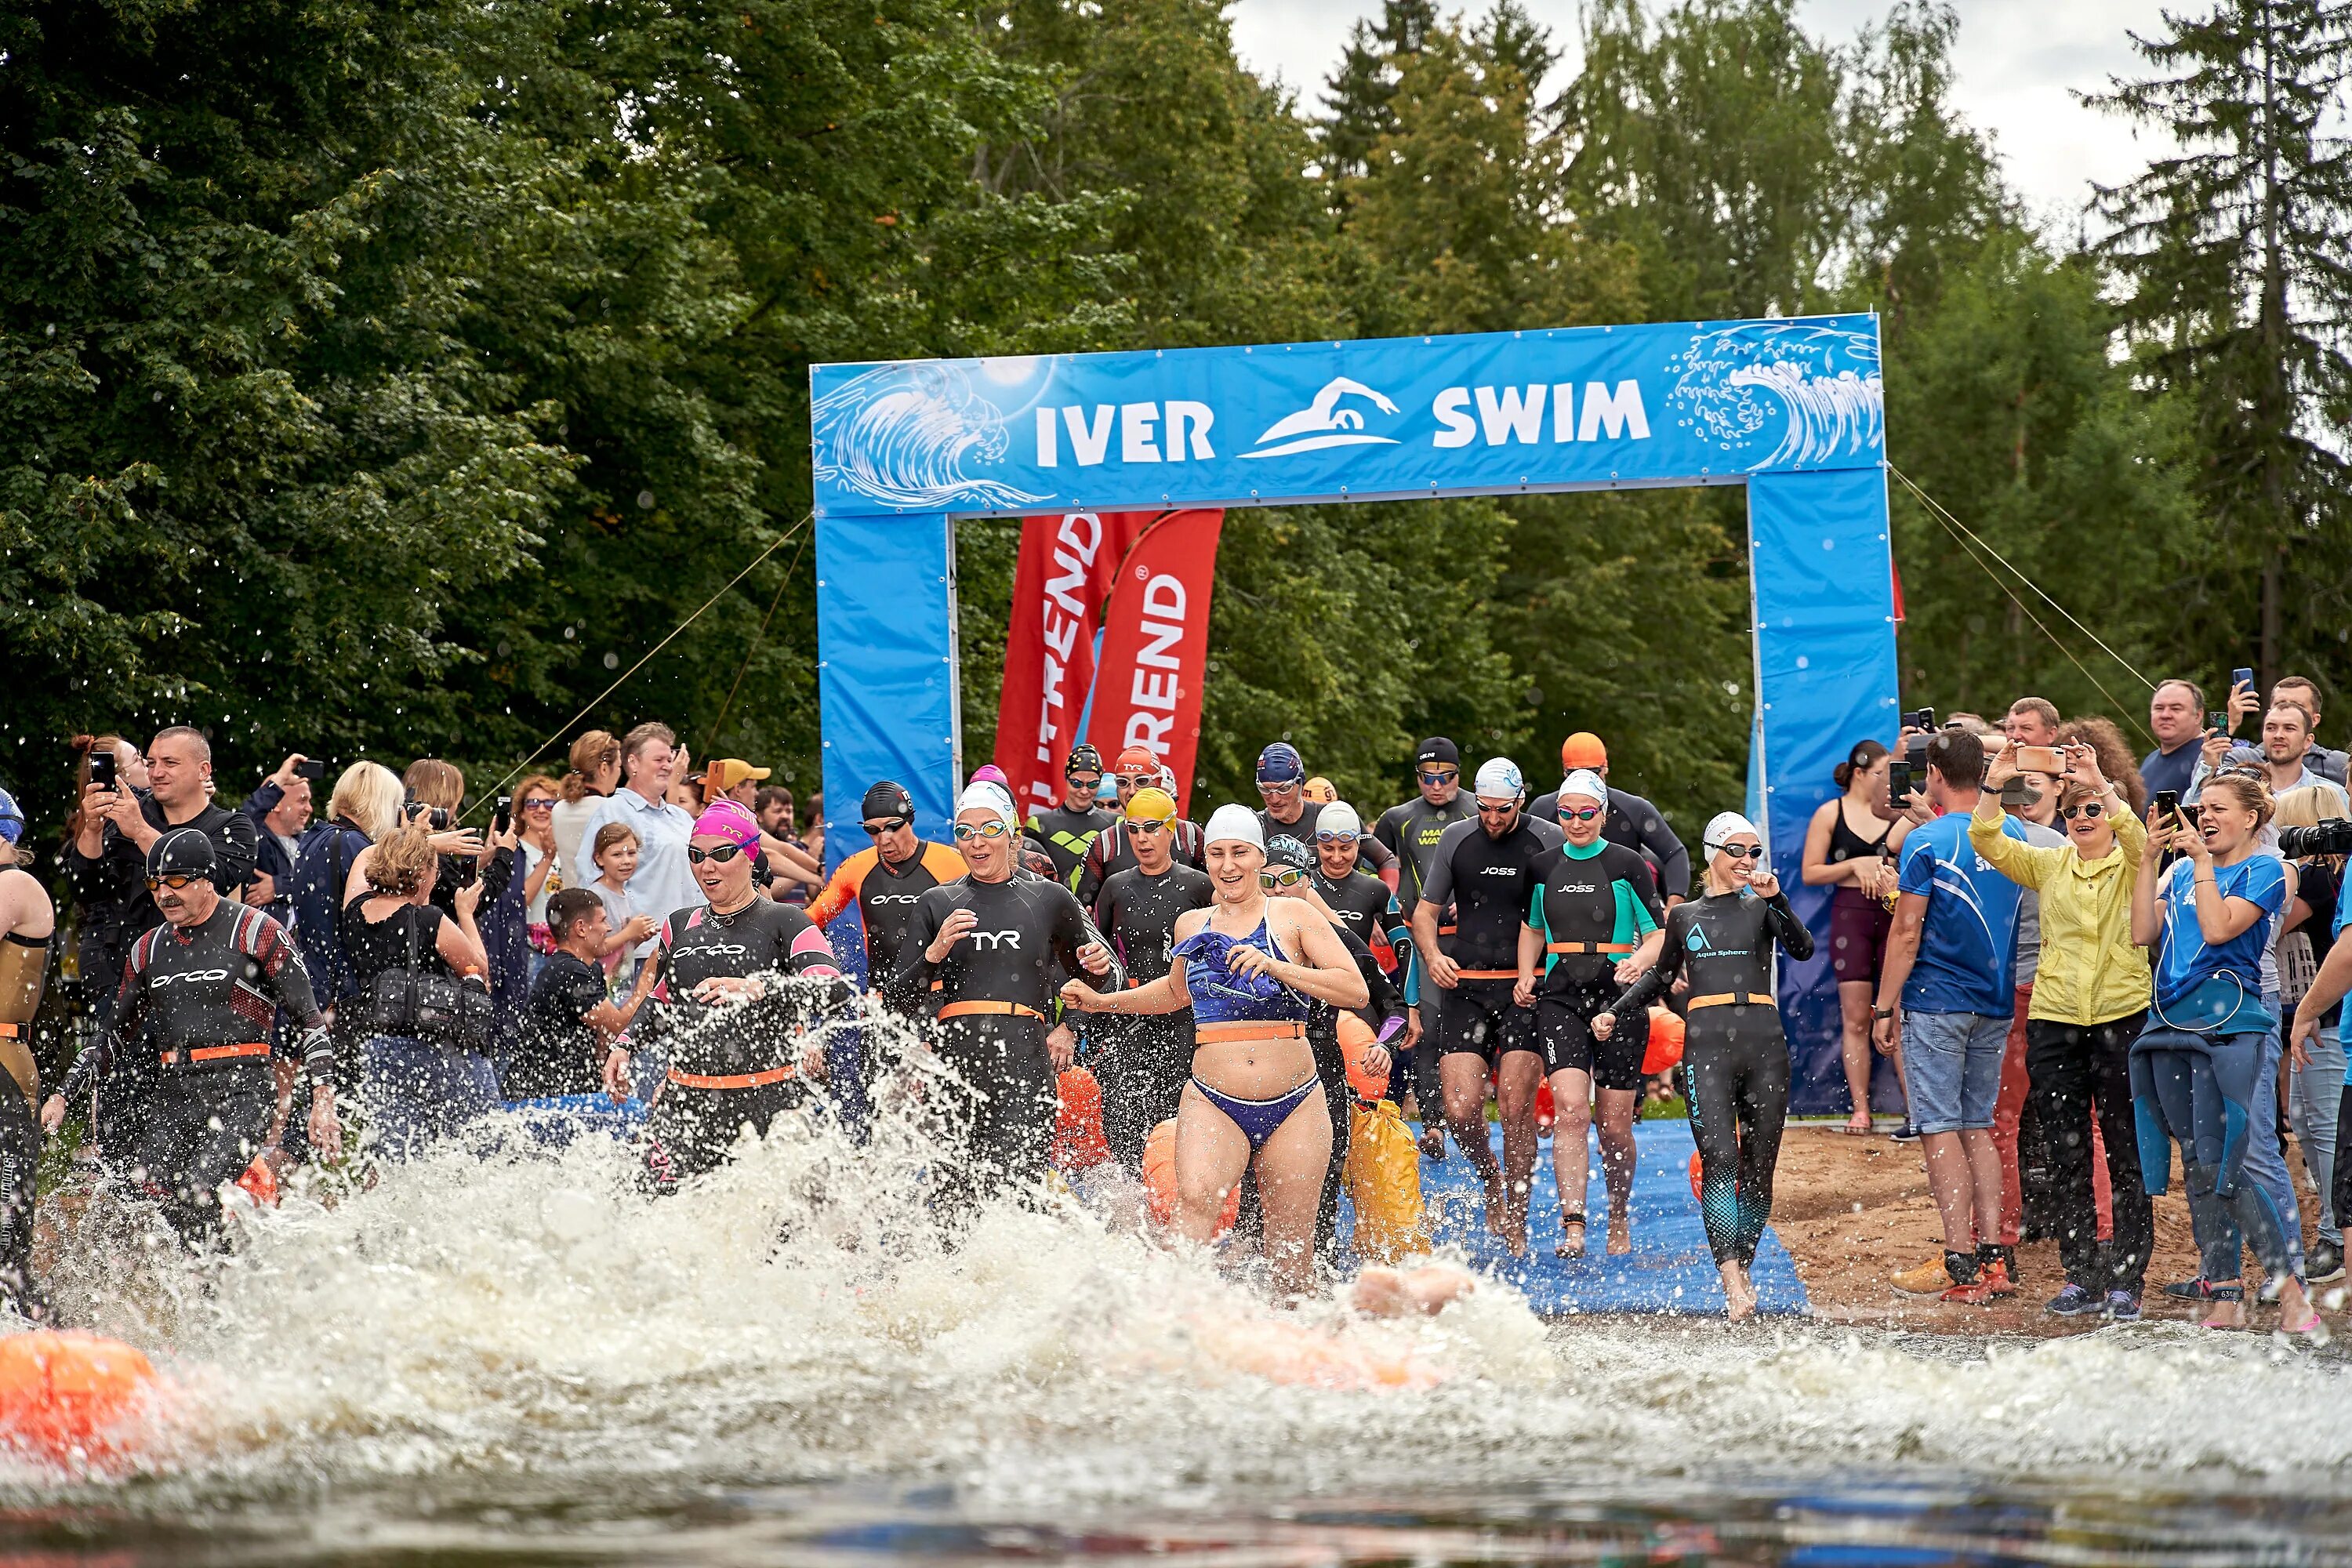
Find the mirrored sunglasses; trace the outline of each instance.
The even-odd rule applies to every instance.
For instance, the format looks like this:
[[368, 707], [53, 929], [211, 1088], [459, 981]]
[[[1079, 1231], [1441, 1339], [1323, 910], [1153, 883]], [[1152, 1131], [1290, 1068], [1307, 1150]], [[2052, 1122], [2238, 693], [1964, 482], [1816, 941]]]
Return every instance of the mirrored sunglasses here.
[[1286, 867], [1280, 868], [1262, 870], [1260, 878], [1262, 888], [1268, 889], [1288, 889], [1297, 885], [1305, 879], [1306, 873], [1297, 868]]
[[730, 842], [707, 849], [689, 846], [687, 852], [689, 863], [699, 864], [708, 861], [721, 864], [730, 862], [744, 853], [742, 846]]

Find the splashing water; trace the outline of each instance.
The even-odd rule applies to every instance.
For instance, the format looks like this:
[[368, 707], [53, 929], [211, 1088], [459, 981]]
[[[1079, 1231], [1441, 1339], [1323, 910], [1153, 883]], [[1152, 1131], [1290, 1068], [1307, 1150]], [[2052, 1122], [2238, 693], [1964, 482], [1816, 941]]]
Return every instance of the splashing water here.
[[[452, 1147], [327, 1204], [299, 1187], [279, 1209], [244, 1215], [230, 1256], [190, 1261], [126, 1207], [99, 1198], [85, 1208], [50, 1284], [68, 1317], [142, 1344], [188, 1391], [164, 1419], [151, 1461], [126, 1479], [0, 1470], [0, 1490], [24, 1507], [74, 1503], [146, 1529], [189, 1515], [352, 1539], [433, 1512], [447, 1543], [504, 1537], [517, 1510], [576, 1530], [644, 1531], [687, 1506], [899, 1528], [909, 1516], [1058, 1531], [1105, 1520], [1165, 1531], [1249, 1524], [1253, 1553], [1302, 1505], [1524, 1517], [1528, 1498], [1614, 1496], [1717, 1521], [1798, 1487], [2099, 1496], [2352, 1495], [2352, 1409], [2339, 1363], [2158, 1327], [1990, 1349], [1810, 1326], [1733, 1332], [1709, 1321], [1586, 1321], [1548, 1329], [1507, 1289], [1490, 1283], [1433, 1320], [1370, 1321], [1331, 1302], [1286, 1314], [1194, 1252], [1159, 1245], [1067, 1194], [989, 1206], [950, 1239], [923, 1207], [929, 1144], [919, 1118], [887, 1103], [862, 1146], [821, 1116], [788, 1117], [724, 1169], [663, 1200], [638, 1194], [632, 1151], [602, 1136], [541, 1150], [520, 1128], [486, 1161]], [[1420, 1368], [1425, 1387], [1297, 1386], [1258, 1375], [1284, 1335], [1339, 1348], [1349, 1363]], [[1378, 1530], [1363, 1555], [1402, 1554], [1401, 1540]], [[1450, 1535], [1423, 1554], [1475, 1554]], [[2156, 1516], [2115, 1504], [2135, 1530]]]

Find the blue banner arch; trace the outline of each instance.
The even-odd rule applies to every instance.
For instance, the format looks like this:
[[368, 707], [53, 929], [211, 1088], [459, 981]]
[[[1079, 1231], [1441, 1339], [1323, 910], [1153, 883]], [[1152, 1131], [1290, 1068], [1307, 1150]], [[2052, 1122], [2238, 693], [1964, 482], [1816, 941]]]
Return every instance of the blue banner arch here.
[[942, 836], [961, 771], [953, 539], [955, 520], [1161, 506], [1240, 507], [1680, 485], [1743, 484], [1748, 495], [1756, 703], [1748, 804], [1822, 950], [1813, 961], [1781, 965], [1780, 992], [1797, 1068], [1794, 1109], [1825, 1110], [1843, 1104], [1837, 1001], [1827, 957], [1828, 894], [1796, 879], [1808, 817], [1833, 791], [1832, 770], [1859, 738], [1895, 739], [1897, 693], [1879, 333], [1874, 315], [1835, 315], [1742, 321], [1627, 325], [1415, 338], [1063, 355], [815, 365], [811, 372], [819, 650], [828, 858], [838, 862], [857, 827], [846, 806], [880, 777], [908, 785], [925, 837]]

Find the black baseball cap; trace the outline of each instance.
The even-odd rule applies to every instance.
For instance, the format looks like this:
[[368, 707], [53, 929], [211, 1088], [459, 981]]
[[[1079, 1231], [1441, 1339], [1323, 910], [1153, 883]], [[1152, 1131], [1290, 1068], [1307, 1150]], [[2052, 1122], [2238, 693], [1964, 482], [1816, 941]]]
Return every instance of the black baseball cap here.
[[1433, 737], [1423, 741], [1417, 750], [1415, 761], [1417, 766], [1439, 763], [1454, 765], [1458, 769], [1460, 763], [1460, 753], [1454, 742], [1445, 737]]

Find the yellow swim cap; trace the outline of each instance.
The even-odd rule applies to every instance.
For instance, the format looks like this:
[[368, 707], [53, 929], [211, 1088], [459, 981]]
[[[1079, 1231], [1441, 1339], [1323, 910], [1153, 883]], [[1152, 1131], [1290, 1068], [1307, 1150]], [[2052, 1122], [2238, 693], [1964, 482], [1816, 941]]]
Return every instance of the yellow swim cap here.
[[1176, 804], [1169, 793], [1155, 787], [1148, 787], [1135, 791], [1125, 809], [1125, 816], [1129, 820], [1144, 823], [1163, 824], [1175, 820], [1179, 815]]

